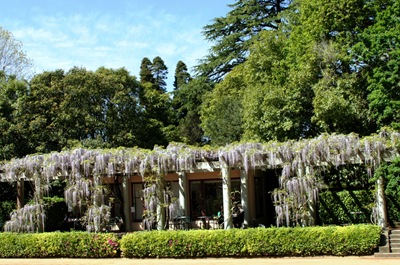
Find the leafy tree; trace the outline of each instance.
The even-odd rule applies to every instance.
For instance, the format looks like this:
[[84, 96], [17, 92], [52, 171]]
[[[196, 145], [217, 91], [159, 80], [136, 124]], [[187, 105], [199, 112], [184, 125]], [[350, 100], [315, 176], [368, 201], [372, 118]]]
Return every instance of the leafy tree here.
[[29, 78], [31, 74], [32, 68], [32, 61], [28, 58], [26, 54], [22, 49], [22, 43], [15, 39], [11, 32], [8, 31], [0, 26], [0, 70], [7, 76], [13, 75], [20, 79], [26, 77], [24, 78]]
[[368, 118], [365, 84], [365, 79], [360, 76], [354, 66], [354, 61], [350, 52], [360, 33], [371, 25], [370, 17], [364, 17], [373, 14], [373, 10], [363, 1], [308, 1], [296, 1], [295, 9], [289, 10], [281, 15], [288, 24], [282, 24], [278, 30], [261, 33], [253, 46], [249, 57], [245, 63], [246, 90], [244, 94], [244, 139], [268, 140], [272, 139], [283, 140], [312, 136], [322, 132], [336, 132], [343, 133], [356, 132], [362, 134], [370, 134], [374, 129]]
[[377, 13], [374, 17], [376, 22], [361, 33], [360, 42], [353, 47], [354, 65], [355, 69], [367, 79], [368, 99], [370, 115], [370, 119], [374, 121], [377, 127], [390, 126], [396, 129], [400, 129], [400, 71], [399, 67], [400, 63], [400, 25], [399, 21], [400, 5], [399, 1], [391, 0], [385, 1], [372, 1], [375, 5], [373, 6]]
[[302, 64], [291, 61], [289, 46], [290, 46], [290, 41], [285, 30], [280, 32], [266, 31], [259, 35], [260, 41], [254, 45], [250, 56], [247, 61], [243, 64], [243, 74], [246, 86], [243, 89], [243, 117], [244, 140], [276, 140], [283, 141], [311, 135], [313, 127], [311, 123], [311, 101], [313, 97], [313, 93], [310, 87], [315, 77], [313, 71], [306, 71], [312, 69], [309, 61]]
[[[104, 90], [100, 89], [101, 80], [97, 77], [95, 73], [84, 68], [74, 67], [65, 74], [62, 84], [64, 92], [64, 99], [61, 105], [59, 114], [60, 116], [61, 125], [66, 131], [66, 141], [65, 145], [74, 144], [74, 141], [78, 141], [78, 143], [85, 142], [87, 145], [87, 141], [92, 142], [96, 141], [100, 148], [106, 146], [101, 146], [105, 139], [104, 128], [104, 120], [106, 117], [102, 110], [103, 109], [102, 94]], [[66, 143], [69, 141], [73, 141], [70, 143]]]
[[0, 160], [7, 160], [16, 157], [21, 157], [28, 154], [33, 150], [28, 147], [29, 139], [26, 126], [17, 122], [19, 120], [24, 117], [23, 111], [26, 107], [25, 103], [28, 92], [28, 84], [24, 81], [18, 79], [14, 76], [6, 77], [4, 73], [0, 71]]
[[80, 68], [75, 68], [68, 72], [64, 81], [66, 92], [67, 90], [66, 98], [62, 106], [63, 116], [62, 120], [64, 125], [76, 129], [72, 130], [70, 140], [78, 140], [82, 143], [91, 147], [111, 147], [140, 145], [140, 132], [138, 128], [143, 119], [140, 115], [138, 97], [139, 85], [135, 78], [129, 74], [127, 70], [123, 68], [115, 70], [102, 67], [95, 72]]
[[315, 124], [315, 132], [335, 132], [346, 133], [355, 132], [365, 135], [375, 131], [368, 118], [365, 83], [365, 79], [355, 71], [352, 57], [349, 51], [359, 37], [360, 33], [372, 23], [373, 11], [365, 1], [356, 0], [348, 1], [337, 0], [328, 2], [324, 1], [301, 1], [300, 7], [299, 26], [294, 28], [291, 37], [295, 41], [293, 47], [297, 46], [293, 57], [298, 56], [300, 49], [304, 51], [297, 61], [301, 65], [312, 63], [314, 72], [318, 74], [314, 79], [312, 87], [314, 95], [312, 103], [313, 113], [312, 120]]
[[101, 67], [95, 72], [75, 67], [66, 73], [62, 70], [57, 70], [36, 75], [31, 81], [29, 94], [25, 98], [23, 106], [19, 110], [20, 114], [13, 119], [14, 126], [24, 129], [26, 150], [30, 153], [40, 152], [45, 153], [79, 145], [87, 148], [129, 146], [143, 145], [141, 138], [141, 125], [145, 123], [144, 119], [139, 107], [138, 93], [139, 83], [124, 68], [115, 70]]
[[141, 136], [141, 131], [139, 125], [143, 124], [143, 118], [140, 109], [138, 96], [139, 84], [135, 77], [131, 76], [127, 70], [123, 68], [114, 70], [101, 67], [95, 73], [99, 80], [102, 80], [99, 84], [101, 95], [102, 116], [104, 120], [104, 136], [103, 140], [113, 147], [124, 146], [135, 146], [142, 145]]
[[245, 87], [242, 67], [239, 66], [234, 69], [231, 72], [221, 83], [217, 84], [213, 90], [207, 94], [201, 108], [201, 125], [204, 131], [204, 135], [209, 139], [213, 145], [223, 145], [240, 140], [242, 136], [243, 130], [242, 126], [243, 120], [243, 109], [242, 104], [243, 88]]
[[235, 3], [229, 6], [232, 10], [224, 17], [219, 17], [214, 19], [212, 24], [206, 25], [203, 29], [203, 33], [207, 41], [215, 42], [215, 45], [211, 47], [210, 53], [204, 58], [196, 68], [197, 72], [201, 75], [209, 77], [212, 81], [219, 81], [236, 66], [244, 62], [249, 54], [249, 50], [254, 38], [263, 30], [276, 30], [281, 20], [278, 15], [290, 5], [291, 0], [237, 0]]

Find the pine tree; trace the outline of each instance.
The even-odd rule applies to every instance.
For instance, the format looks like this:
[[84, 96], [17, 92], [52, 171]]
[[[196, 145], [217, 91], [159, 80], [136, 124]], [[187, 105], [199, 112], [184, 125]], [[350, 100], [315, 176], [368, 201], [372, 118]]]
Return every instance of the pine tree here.
[[166, 92], [166, 82], [168, 71], [168, 69], [163, 60], [158, 56], [153, 59], [151, 70], [153, 76], [154, 84], [155, 89], [156, 89], [161, 92]]
[[244, 62], [248, 56], [250, 47], [253, 42], [253, 37], [257, 36], [260, 31], [267, 30], [276, 30], [280, 22], [279, 15], [282, 11], [288, 8], [292, 1], [290, 0], [236, 0], [236, 2], [229, 6], [232, 10], [224, 17], [219, 17], [214, 19], [212, 24], [206, 25], [203, 29], [203, 34], [208, 41], [216, 43], [212, 46], [211, 51], [195, 68], [198, 74], [205, 76], [214, 81], [219, 81], [236, 66]]
[[181, 61], [180, 60], [177, 64], [175, 72], [175, 78], [173, 86], [174, 86], [174, 90], [175, 90], [179, 89], [182, 85], [186, 84], [190, 81], [191, 77], [189, 73], [188, 74], [188, 69], [185, 63]]
[[142, 59], [141, 63], [139, 77], [140, 75], [140, 83], [143, 84], [147, 82], [153, 83], [154, 82], [151, 68], [152, 68], [152, 64], [148, 57], [146, 57]]

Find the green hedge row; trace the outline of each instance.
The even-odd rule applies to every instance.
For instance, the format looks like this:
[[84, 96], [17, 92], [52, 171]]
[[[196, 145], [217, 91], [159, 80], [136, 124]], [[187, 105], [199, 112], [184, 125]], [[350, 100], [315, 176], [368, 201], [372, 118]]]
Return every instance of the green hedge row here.
[[335, 255], [339, 256], [350, 255], [367, 255], [372, 254], [379, 243], [381, 229], [377, 226], [371, 225], [356, 225], [343, 227], [330, 226], [326, 227], [286, 228], [263, 228], [220, 230], [157, 231], [148, 231], [129, 233], [120, 238], [115, 234], [109, 233], [61, 232], [36, 234], [0, 233], [0, 258], [47, 258], [51, 257], [86, 258], [113, 258], [123, 256], [129, 258], [185, 258], [208, 257], [269, 257]]
[[121, 249], [124, 257], [133, 258], [184, 258], [207, 257], [263, 257], [302, 256], [333, 255], [341, 256], [348, 255], [367, 255], [372, 254], [379, 243], [381, 230], [378, 226], [370, 225], [355, 225], [353, 226], [340, 227], [332, 226], [327, 227], [285, 228], [267, 228], [220, 230], [161, 231], [140, 232], [125, 235], [121, 240]]
[[59, 258], [63, 257], [74, 258], [107, 258], [120, 257], [120, 249], [119, 242], [120, 238], [115, 234], [108, 233], [106, 234], [98, 234], [83, 232], [73, 232], [63, 233], [59, 232], [47, 233], [32, 233], [28, 234], [22, 233], [0, 233], [0, 258], [46, 258], [55, 257]]

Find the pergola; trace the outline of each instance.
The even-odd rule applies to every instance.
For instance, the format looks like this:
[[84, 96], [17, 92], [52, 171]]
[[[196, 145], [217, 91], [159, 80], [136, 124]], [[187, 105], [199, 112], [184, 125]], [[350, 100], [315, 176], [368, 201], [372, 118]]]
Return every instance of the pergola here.
[[[384, 131], [377, 134], [361, 138], [354, 134], [345, 135], [339, 134], [323, 134], [315, 138], [296, 141], [259, 143], [253, 142], [235, 143], [219, 148], [189, 146], [181, 143], [172, 143], [165, 148], [156, 147], [152, 150], [136, 148], [96, 149], [92, 150], [78, 149], [39, 155], [29, 155], [25, 157], [4, 162], [0, 166], [0, 181], [18, 182], [18, 207], [22, 208], [22, 184], [24, 180], [35, 182], [35, 196], [38, 206], [34, 210], [40, 213], [40, 200], [52, 179], [59, 178], [68, 180], [68, 186], [65, 192], [65, 198], [68, 205], [76, 205], [85, 199], [91, 202], [93, 209], [91, 218], [92, 230], [97, 231], [99, 223], [99, 216], [102, 212], [101, 189], [97, 189], [105, 178], [122, 177], [122, 184], [124, 201], [127, 202], [129, 197], [128, 178], [133, 175], [154, 175], [156, 180], [152, 185], [154, 189], [164, 190], [164, 176], [172, 172], [179, 175], [179, 205], [184, 213], [187, 199], [185, 189], [187, 172], [202, 171], [221, 171], [223, 194], [223, 216], [231, 216], [231, 203], [230, 199], [231, 187], [230, 169], [240, 169], [241, 191], [242, 206], [245, 212], [245, 224], [249, 224], [248, 211], [248, 175], [251, 170], [263, 168], [282, 168], [280, 179], [280, 191], [274, 195], [277, 218], [277, 224], [289, 224], [289, 217], [298, 205], [307, 205], [308, 209], [307, 215], [299, 216], [301, 225], [313, 225], [315, 220], [315, 207], [318, 191], [318, 182], [315, 176], [316, 170], [327, 165], [366, 164], [371, 173], [384, 161], [390, 161], [399, 154], [400, 142], [400, 133]], [[383, 180], [378, 180], [377, 208], [379, 225], [383, 227], [387, 226]], [[155, 196], [159, 203], [154, 210], [159, 217], [157, 223], [158, 229], [163, 229], [165, 220], [162, 215], [163, 196]], [[232, 228], [232, 219], [228, 217], [224, 224], [225, 229]], [[124, 203], [124, 212], [127, 217], [130, 211], [128, 203]], [[291, 205], [287, 204], [287, 197], [291, 197]]]

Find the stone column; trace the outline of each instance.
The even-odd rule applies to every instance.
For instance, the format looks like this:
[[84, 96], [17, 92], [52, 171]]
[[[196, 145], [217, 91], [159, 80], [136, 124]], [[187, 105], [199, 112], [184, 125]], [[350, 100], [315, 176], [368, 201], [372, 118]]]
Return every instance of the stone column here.
[[125, 225], [125, 229], [128, 233], [130, 231], [131, 227], [131, 219], [130, 202], [131, 202], [129, 194], [129, 184], [130, 184], [129, 180], [129, 176], [125, 175], [123, 177], [122, 183], [122, 187], [123, 207], [123, 211], [125, 220], [123, 220]]
[[244, 211], [244, 218], [243, 227], [247, 228], [249, 225], [249, 218], [250, 214], [249, 211], [248, 198], [249, 196], [248, 175], [246, 171], [242, 169], [240, 172], [241, 188], [241, 202], [242, 208]]
[[179, 205], [180, 209], [179, 213], [181, 216], [185, 216], [188, 215], [187, 210], [187, 206], [186, 208], [187, 202], [186, 194], [187, 182], [186, 173], [184, 172], [178, 172], [179, 180]]
[[223, 202], [224, 225], [224, 229], [229, 229], [233, 228], [232, 217], [231, 193], [231, 179], [230, 170], [225, 162], [222, 162], [221, 165], [222, 182]]
[[388, 222], [387, 221], [386, 201], [384, 191], [385, 190], [383, 177], [379, 177], [377, 181], [377, 206], [376, 204], [377, 212], [377, 221], [379, 226], [383, 228], [387, 227]]
[[164, 193], [165, 189], [165, 181], [164, 176], [157, 176], [156, 183], [156, 192], [158, 201], [157, 210], [156, 208], [157, 218], [157, 230], [164, 230], [166, 222], [166, 218], [165, 195]]

